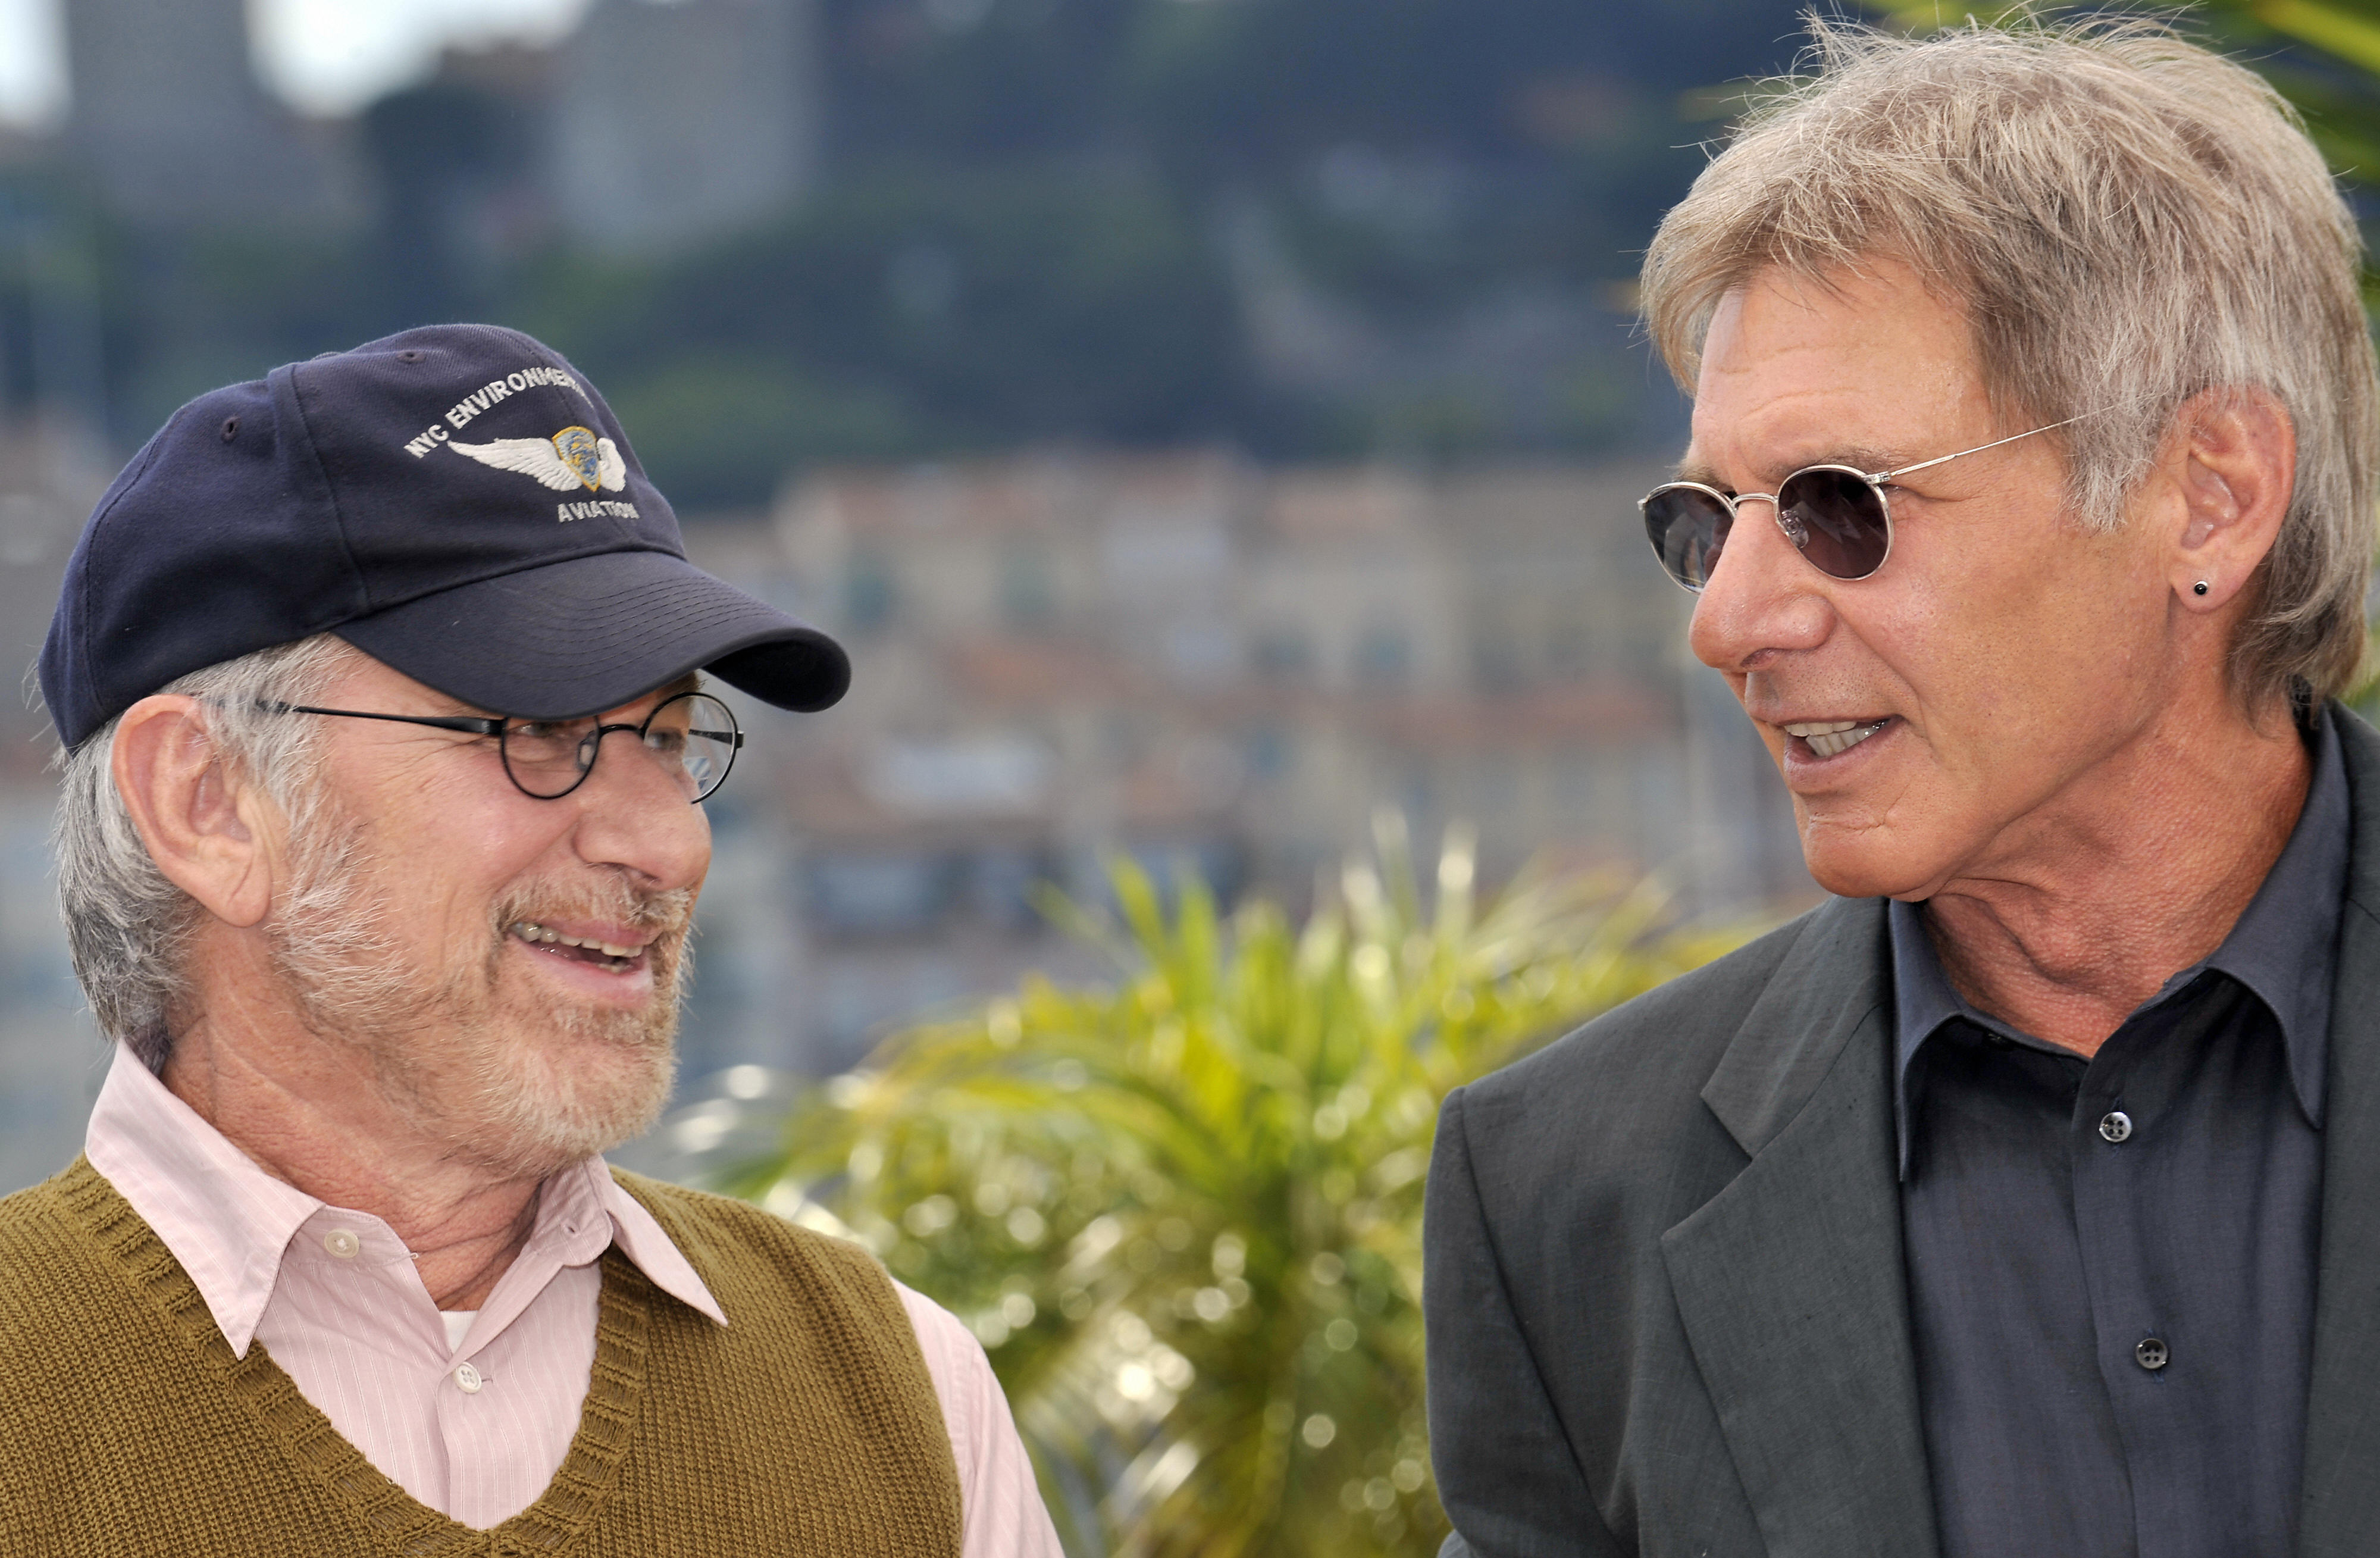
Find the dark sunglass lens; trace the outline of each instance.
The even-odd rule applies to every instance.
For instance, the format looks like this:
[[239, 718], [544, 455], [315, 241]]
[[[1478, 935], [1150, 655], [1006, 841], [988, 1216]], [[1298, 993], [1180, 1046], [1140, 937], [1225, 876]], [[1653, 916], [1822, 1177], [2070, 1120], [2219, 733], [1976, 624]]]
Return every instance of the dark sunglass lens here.
[[1806, 559], [1828, 575], [1843, 579], [1864, 578], [1883, 565], [1889, 544], [1889, 525], [1883, 497], [1875, 487], [1855, 472], [1845, 469], [1820, 469], [1798, 472], [1789, 478], [1779, 491], [1779, 517], [1789, 535], [1796, 536]]
[[1667, 571], [1686, 589], [1698, 591], [1704, 588], [1728, 538], [1733, 517], [1728, 506], [1711, 493], [1682, 485], [1658, 490], [1643, 505], [1649, 541]]

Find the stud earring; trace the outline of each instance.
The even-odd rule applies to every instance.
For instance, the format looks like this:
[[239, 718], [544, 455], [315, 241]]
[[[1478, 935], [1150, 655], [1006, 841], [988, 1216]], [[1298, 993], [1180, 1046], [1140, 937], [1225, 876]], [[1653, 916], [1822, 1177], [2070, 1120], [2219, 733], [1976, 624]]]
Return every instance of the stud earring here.
[[2202, 597], [2207, 594], [2210, 587], [2208, 581], [2203, 579], [2195, 582], [2193, 589], [2194, 594]]

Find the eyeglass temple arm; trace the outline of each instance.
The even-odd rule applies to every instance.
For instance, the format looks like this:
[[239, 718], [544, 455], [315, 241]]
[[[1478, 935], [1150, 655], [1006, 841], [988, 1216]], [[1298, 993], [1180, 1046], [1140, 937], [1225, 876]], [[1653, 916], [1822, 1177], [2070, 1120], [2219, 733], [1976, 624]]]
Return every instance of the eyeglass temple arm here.
[[1867, 474], [1865, 480], [1872, 482], [1883, 482], [1905, 474], [1911, 474], [1976, 453], [1984, 452], [2044, 432], [2058, 430], [2115, 408], [2103, 408], [1977, 446], [1890, 470]]
[[409, 716], [264, 701], [261, 706], [276, 712], [358, 718], [415, 724], [486, 736], [502, 735], [506, 721], [501, 719], [464, 716], [438, 717]]
[[[296, 705], [281, 702], [261, 701], [259, 706], [273, 712], [298, 713], [378, 720], [394, 723], [405, 723], [474, 734], [493, 736], [503, 734], [506, 720], [468, 716], [425, 717]], [[740, 750], [746, 744], [745, 734], [739, 729], [731, 731], [693, 730], [689, 734], [730, 744]], [[643, 727], [630, 724], [601, 725], [604, 735], [615, 731], [638, 731]]]

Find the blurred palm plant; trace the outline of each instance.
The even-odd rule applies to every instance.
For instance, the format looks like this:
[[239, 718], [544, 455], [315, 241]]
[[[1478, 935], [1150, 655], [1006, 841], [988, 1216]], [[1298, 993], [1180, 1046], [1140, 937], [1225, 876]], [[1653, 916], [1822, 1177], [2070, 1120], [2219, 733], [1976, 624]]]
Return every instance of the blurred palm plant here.
[[795, 1102], [780, 1151], [720, 1177], [726, 1188], [868, 1242], [899, 1276], [965, 1317], [994, 1358], [1072, 1551], [1164, 1555], [1428, 1553], [1446, 1528], [1430, 1487], [1423, 1403], [1419, 1204], [1438, 1103], [1449, 1089], [1742, 939], [1667, 926], [1658, 891], [1577, 874], [1528, 873], [1485, 906], [1475, 896], [1470, 836], [1451, 829], [1426, 907], [1400, 820], [1380, 818], [1376, 858], [1353, 864], [1301, 930], [1262, 901], [1223, 921], [1203, 886], [1185, 879], [1170, 911], [1149, 876], [1128, 862], [1111, 868], [1120, 931], [1062, 902], [1051, 912], [1112, 946], [1123, 973], [1114, 988], [1066, 990], [1038, 979], [962, 1016], [894, 1035], [868, 1063]]

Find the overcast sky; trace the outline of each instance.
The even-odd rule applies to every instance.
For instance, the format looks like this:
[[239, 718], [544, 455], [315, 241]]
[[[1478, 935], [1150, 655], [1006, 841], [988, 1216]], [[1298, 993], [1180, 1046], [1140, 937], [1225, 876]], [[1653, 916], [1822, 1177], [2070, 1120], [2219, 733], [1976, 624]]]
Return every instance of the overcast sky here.
[[[427, 72], [443, 43], [475, 44], [510, 38], [550, 42], [574, 24], [590, 0], [249, 0], [260, 76], [275, 91], [303, 111], [314, 114], [345, 114]], [[68, 0], [0, 0], [0, 122], [29, 128], [50, 128], [67, 105], [59, 10]], [[158, 0], [164, 4], [200, 4], [215, 0]]]

